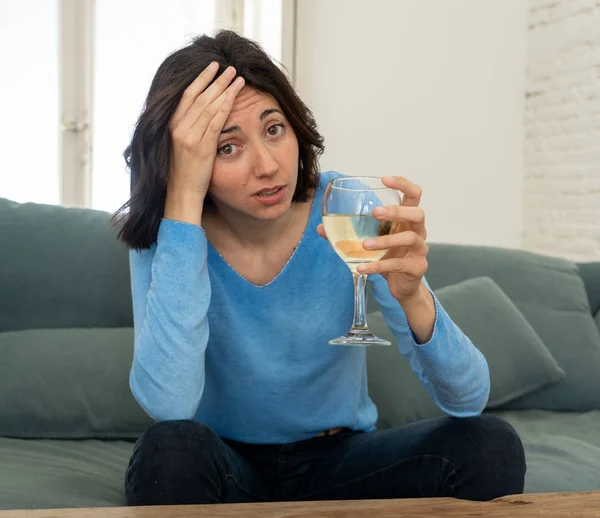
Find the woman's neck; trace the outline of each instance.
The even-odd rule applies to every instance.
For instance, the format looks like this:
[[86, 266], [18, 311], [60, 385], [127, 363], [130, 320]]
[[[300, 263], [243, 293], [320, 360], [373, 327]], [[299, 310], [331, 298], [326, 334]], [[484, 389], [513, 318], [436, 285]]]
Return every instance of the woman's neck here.
[[[203, 225], [211, 242], [218, 241], [223, 243], [224, 239], [232, 240], [240, 247], [250, 249], [268, 248], [284, 239], [297, 223], [302, 223], [295, 216], [306, 212], [306, 204], [293, 203], [287, 212], [277, 219], [269, 221], [255, 219], [226, 208], [212, 207], [203, 218]], [[302, 221], [303, 229], [307, 221]]]

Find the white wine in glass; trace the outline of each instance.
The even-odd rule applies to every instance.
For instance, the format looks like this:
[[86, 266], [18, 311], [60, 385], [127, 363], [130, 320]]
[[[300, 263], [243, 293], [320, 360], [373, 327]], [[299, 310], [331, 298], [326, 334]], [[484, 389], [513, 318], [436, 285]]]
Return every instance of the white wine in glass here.
[[352, 328], [347, 334], [329, 342], [333, 345], [390, 345], [390, 342], [374, 336], [369, 330], [366, 319], [366, 303], [365, 299], [366, 275], [357, 273], [357, 265], [381, 260], [388, 250], [366, 250], [363, 246], [364, 240], [387, 235], [392, 231], [393, 222], [376, 219], [372, 213], [374, 207], [396, 205], [400, 204], [400, 196], [397, 191], [386, 187], [379, 177], [345, 177], [331, 181], [327, 187], [323, 203], [323, 223], [327, 238], [338, 255], [349, 267], [354, 279], [354, 315]]
[[323, 223], [329, 241], [336, 252], [350, 268], [352, 272], [356, 272], [356, 267], [363, 263], [377, 261], [384, 257], [388, 250], [367, 250], [362, 246], [362, 242], [367, 239], [387, 235], [391, 232], [392, 222], [381, 221], [370, 215], [329, 214], [323, 216]]

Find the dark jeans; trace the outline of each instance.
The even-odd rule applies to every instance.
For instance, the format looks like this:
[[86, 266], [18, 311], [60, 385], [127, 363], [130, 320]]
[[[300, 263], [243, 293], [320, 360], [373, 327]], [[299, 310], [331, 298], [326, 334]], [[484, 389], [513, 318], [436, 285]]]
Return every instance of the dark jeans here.
[[451, 497], [473, 500], [488, 500], [504, 495], [522, 493], [526, 468], [522, 444], [516, 432], [508, 423], [494, 416], [484, 415], [480, 417], [460, 419], [447, 417], [414, 423], [403, 427], [380, 432], [364, 433], [345, 430], [334, 435], [317, 437], [288, 445], [249, 445], [222, 439], [209, 427], [194, 421], [167, 421], [150, 426], [136, 443], [126, 476], [126, 499], [128, 505], [149, 505], [211, 503], [233, 503], [267, 501], [370, 499], [430, 497]]

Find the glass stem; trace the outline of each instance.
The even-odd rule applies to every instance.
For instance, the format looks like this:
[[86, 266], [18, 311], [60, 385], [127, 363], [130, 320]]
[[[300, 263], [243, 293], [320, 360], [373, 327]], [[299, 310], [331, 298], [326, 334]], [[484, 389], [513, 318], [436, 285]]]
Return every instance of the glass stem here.
[[366, 285], [367, 275], [354, 272], [352, 272], [354, 284], [354, 314], [353, 318], [352, 331], [364, 331], [368, 330], [366, 315]]

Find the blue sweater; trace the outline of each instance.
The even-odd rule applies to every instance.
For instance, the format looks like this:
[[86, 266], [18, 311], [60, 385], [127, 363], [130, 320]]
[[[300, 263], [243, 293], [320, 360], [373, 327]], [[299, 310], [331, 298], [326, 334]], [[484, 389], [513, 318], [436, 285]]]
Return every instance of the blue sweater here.
[[[338, 173], [322, 173], [306, 230], [292, 257], [277, 277], [265, 286], [258, 287], [237, 274], [208, 242], [202, 227], [163, 218], [155, 245], [147, 250], [131, 252], [130, 259], [135, 333], [135, 350], [130, 379], [132, 394], [149, 415], [157, 420], [196, 419], [212, 427], [220, 436], [247, 443], [289, 443], [309, 438], [324, 430], [337, 427], [374, 431], [378, 413], [367, 392], [366, 348], [330, 346], [327, 341], [347, 333], [353, 316], [353, 283], [350, 270], [315, 229], [321, 221], [321, 205], [326, 183]], [[437, 405], [448, 414], [461, 417], [476, 415], [484, 409], [489, 393], [489, 371], [484, 357], [453, 322], [436, 299], [436, 323], [431, 341], [418, 346], [400, 304], [392, 297], [382, 276], [369, 276], [378, 305], [397, 340], [399, 348]]]

